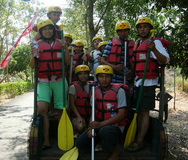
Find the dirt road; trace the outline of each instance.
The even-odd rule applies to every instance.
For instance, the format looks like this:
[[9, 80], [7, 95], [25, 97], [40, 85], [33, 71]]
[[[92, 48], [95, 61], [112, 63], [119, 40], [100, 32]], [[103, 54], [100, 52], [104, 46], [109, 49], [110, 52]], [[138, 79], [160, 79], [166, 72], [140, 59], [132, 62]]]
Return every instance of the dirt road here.
[[31, 122], [31, 118], [33, 113], [33, 92], [28, 92], [23, 95], [19, 96], [0, 106], [0, 160], [27, 160], [27, 146], [28, 130]]

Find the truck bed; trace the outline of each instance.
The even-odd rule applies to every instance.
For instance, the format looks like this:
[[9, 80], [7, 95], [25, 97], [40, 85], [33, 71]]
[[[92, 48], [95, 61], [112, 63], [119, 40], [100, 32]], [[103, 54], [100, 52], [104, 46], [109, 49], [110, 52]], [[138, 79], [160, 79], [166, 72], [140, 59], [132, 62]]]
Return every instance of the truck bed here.
[[[147, 135], [147, 138], [145, 144], [144, 149], [141, 150], [136, 152], [129, 152], [124, 149], [122, 143], [120, 158], [119, 156], [119, 160], [164, 160], [167, 155], [167, 137], [166, 132], [161, 124], [159, 126], [159, 122], [158, 119], [154, 118], [150, 118], [151, 120], [149, 131]], [[51, 136], [50, 134], [52, 148], [45, 151], [42, 151], [40, 155], [40, 160], [57, 160], [61, 159], [59, 158], [66, 152], [59, 149], [57, 143], [57, 130], [58, 122], [56, 121], [52, 121], [51, 119], [50, 124], [51, 128], [50, 129]], [[95, 151], [95, 160], [104, 160], [108, 158], [108, 154], [103, 151]], [[91, 153], [86, 153], [82, 152], [84, 153], [79, 153], [79, 157], [78, 160], [90, 160], [91, 158]]]

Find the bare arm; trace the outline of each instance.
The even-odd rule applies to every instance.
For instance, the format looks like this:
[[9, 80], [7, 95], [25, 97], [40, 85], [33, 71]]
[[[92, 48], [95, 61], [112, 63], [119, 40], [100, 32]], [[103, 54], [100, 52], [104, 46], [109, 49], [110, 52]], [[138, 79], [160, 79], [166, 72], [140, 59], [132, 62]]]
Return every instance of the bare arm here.
[[69, 103], [71, 108], [73, 112], [77, 117], [77, 118], [81, 118], [81, 116], [78, 111], [74, 103], [75, 101], [75, 95], [69, 94]]
[[121, 71], [125, 69], [126, 68], [122, 65], [124, 64], [120, 64], [114, 65], [106, 61], [107, 59], [108, 58], [103, 56], [101, 59], [101, 64], [107, 65], [111, 66], [114, 70], [119, 71]]
[[106, 125], [110, 125], [115, 124], [119, 122], [124, 118], [125, 112], [126, 111], [125, 108], [120, 108], [118, 114], [113, 117], [104, 121], [100, 122], [96, 121], [92, 121], [90, 124], [90, 127], [91, 129], [100, 128]]

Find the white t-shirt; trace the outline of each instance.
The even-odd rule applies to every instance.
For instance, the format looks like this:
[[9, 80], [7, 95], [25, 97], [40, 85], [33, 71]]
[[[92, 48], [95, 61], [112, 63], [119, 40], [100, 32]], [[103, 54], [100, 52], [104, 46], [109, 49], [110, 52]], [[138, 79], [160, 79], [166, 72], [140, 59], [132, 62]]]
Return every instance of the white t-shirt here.
[[96, 69], [99, 65], [98, 57], [102, 55], [100, 51], [98, 50], [94, 50], [94, 52], [93, 50], [91, 54], [93, 62], [93, 67], [92, 65], [93, 69], [94, 81], [97, 81], [95, 74], [96, 73]]
[[[169, 55], [166, 50], [163, 46], [160, 40], [154, 40], [155, 45], [157, 50], [167, 58], [167, 64], [170, 60], [170, 59]], [[154, 79], [145, 79], [144, 84], [144, 86], [153, 86], [158, 85], [158, 77]], [[137, 87], [141, 85], [142, 81], [142, 79], [137, 80], [138, 78], [136, 75], [135, 80], [135, 86]], [[157, 59], [154, 53], [152, 52], [151, 51], [150, 57], [156, 59]]]

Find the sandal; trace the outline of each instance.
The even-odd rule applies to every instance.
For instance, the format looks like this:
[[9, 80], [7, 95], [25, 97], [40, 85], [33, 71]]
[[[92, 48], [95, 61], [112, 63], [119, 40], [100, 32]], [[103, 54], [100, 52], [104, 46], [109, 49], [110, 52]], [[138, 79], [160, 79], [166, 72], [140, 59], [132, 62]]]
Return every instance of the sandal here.
[[130, 145], [127, 149], [128, 151], [133, 152], [141, 150], [144, 146], [142, 142], [134, 142], [134, 143]]
[[43, 145], [42, 148], [43, 152], [45, 150], [47, 150], [51, 148], [53, 147], [51, 146], [49, 146]]

